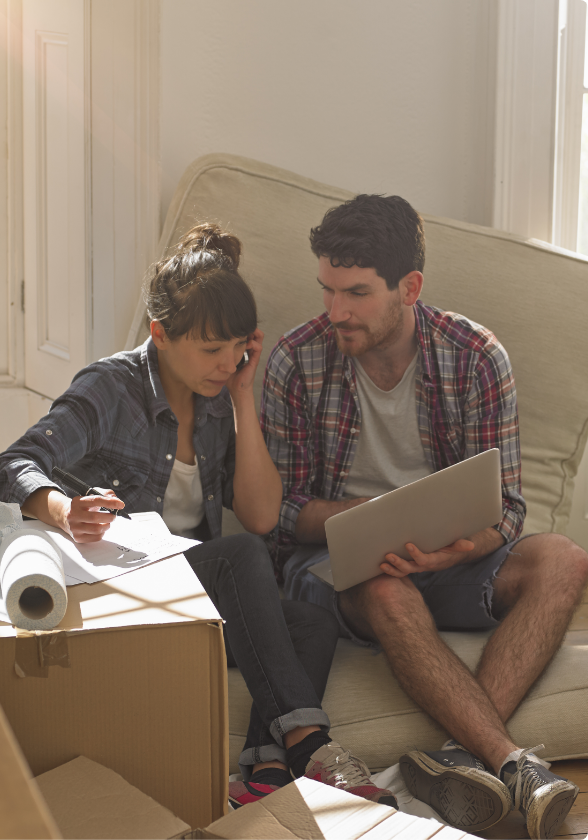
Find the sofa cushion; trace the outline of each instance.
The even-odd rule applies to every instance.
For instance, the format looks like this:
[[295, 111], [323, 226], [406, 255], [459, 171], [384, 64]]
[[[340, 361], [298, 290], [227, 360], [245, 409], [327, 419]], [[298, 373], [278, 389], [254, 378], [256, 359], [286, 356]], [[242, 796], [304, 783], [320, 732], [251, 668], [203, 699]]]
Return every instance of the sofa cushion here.
[[[437, 749], [447, 737], [443, 729], [407, 696], [391, 673], [385, 656], [340, 639], [323, 702], [331, 721], [331, 736], [365, 761], [374, 773], [397, 762], [401, 754], [412, 748]], [[524, 748], [543, 743], [546, 749], [540, 756], [547, 760], [588, 757], [588, 646], [563, 646], [507, 724], [514, 742]], [[240, 672], [232, 667], [229, 671], [229, 697], [230, 773], [238, 772], [238, 757], [243, 747], [247, 729], [251, 699]], [[470, 668], [474, 669], [490, 633], [442, 633], [443, 638]]]

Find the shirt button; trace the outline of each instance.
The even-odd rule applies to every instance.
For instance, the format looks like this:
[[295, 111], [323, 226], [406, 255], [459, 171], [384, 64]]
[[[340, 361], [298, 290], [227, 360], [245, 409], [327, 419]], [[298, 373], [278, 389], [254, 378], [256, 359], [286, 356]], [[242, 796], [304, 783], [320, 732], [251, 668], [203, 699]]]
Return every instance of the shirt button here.
[[159, 495], [156, 500], [157, 500], [158, 503], [161, 503], [161, 498]]
[[198, 417], [197, 415], [196, 420], [200, 420], [201, 419], [199, 415]]
[[112, 481], [113, 486], [118, 487], [120, 483], [119, 480], [116, 479]]
[[51, 436], [53, 434], [52, 430], [48, 429], [46, 431], [46, 435]]
[[343, 476], [347, 476], [348, 473], [344, 471], [341, 471], [340, 475]]
[[202, 461], [205, 461], [206, 460], [206, 456], [204, 455], [202, 455], [200, 456]]
[[171, 460], [173, 456], [172, 455], [168, 453], [169, 454], [165, 454], [167, 455], [165, 456], [167, 460]]
[[209, 497], [207, 497], [209, 501], [211, 501], [215, 498], [214, 497], [211, 493], [210, 495], [207, 496]]
[[359, 430], [355, 428], [351, 428], [350, 431], [351, 434], [357, 434]]

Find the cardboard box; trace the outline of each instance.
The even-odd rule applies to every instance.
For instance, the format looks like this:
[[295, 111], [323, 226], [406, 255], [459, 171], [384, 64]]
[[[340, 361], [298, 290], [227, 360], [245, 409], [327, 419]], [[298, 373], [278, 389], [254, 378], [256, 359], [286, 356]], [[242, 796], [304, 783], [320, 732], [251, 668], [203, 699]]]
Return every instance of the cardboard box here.
[[65, 840], [106, 840], [120, 838], [128, 840], [157, 840], [183, 837], [190, 830], [190, 826], [124, 780], [120, 775], [85, 757], [81, 756], [68, 763], [37, 777], [36, 782]]
[[226, 666], [221, 620], [186, 560], [180, 555], [101, 583], [69, 587], [69, 607], [61, 625], [50, 633], [18, 633], [9, 625], [0, 626], [0, 701], [32, 773], [36, 776], [83, 755], [111, 769], [194, 828], [207, 825], [225, 813], [228, 794], [228, 708]]
[[296, 838], [307, 840], [358, 840], [386, 840], [397, 837], [408, 840], [466, 840], [475, 840], [474, 836], [457, 829], [442, 825], [438, 822], [405, 814], [309, 779], [301, 778], [257, 802], [246, 806], [230, 813], [206, 828], [193, 832], [193, 837], [221, 840], [289, 840]]

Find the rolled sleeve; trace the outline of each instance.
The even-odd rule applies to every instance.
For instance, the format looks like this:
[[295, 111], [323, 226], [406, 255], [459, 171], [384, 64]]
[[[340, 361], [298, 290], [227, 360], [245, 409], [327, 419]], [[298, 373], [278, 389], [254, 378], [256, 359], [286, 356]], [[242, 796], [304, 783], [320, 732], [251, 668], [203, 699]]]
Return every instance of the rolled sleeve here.
[[[32, 427], [0, 456], [0, 500], [22, 505], [33, 492], [46, 487], [57, 489], [63, 492], [59, 486], [49, 478], [54, 466], [62, 467], [77, 462], [90, 450], [98, 446], [107, 429], [112, 407], [108, 410], [106, 401], [102, 414], [95, 405], [100, 393], [100, 385], [112, 389], [112, 383], [100, 383], [96, 374], [91, 374], [77, 381], [64, 395], [54, 402], [48, 414]], [[111, 396], [107, 402], [117, 405]], [[91, 400], [87, 393], [93, 394]]]

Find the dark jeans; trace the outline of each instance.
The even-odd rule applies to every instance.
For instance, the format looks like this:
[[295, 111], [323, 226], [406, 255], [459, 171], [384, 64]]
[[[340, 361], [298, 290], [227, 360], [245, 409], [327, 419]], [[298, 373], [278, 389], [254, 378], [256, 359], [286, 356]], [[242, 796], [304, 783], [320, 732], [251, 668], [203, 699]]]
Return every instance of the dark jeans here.
[[262, 539], [247, 533], [208, 541], [188, 550], [185, 556], [225, 622], [225, 639], [228, 663], [240, 669], [254, 702], [252, 708], [246, 743], [239, 761], [245, 779], [250, 775], [251, 765], [262, 761], [285, 760], [284, 734], [299, 726], [316, 725], [328, 730], [330, 723], [321, 703], [339, 634], [338, 622], [329, 612], [313, 604], [280, 600], [270, 557]]

